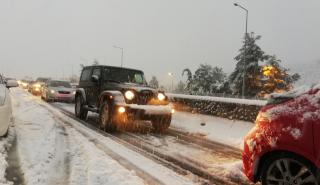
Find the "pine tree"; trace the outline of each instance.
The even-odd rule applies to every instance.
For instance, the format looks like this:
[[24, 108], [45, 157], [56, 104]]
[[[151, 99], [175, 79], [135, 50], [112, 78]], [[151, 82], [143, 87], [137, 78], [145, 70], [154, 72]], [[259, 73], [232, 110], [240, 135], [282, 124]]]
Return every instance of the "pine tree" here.
[[300, 75], [296, 73], [292, 75], [289, 74], [289, 68], [285, 68], [280, 65], [281, 61], [281, 60], [277, 59], [276, 56], [270, 56], [268, 60], [264, 66], [262, 66], [262, 72], [263, 76], [262, 81], [262, 90], [259, 94], [259, 96], [264, 96], [271, 93], [276, 92], [282, 92], [291, 90], [293, 88], [293, 84], [300, 78]]
[[159, 87], [159, 83], [156, 77], [154, 76], [153, 75], [149, 83], [149, 86], [153, 88], [158, 89]]
[[261, 83], [260, 85], [261, 72], [259, 62], [263, 62], [265, 60], [269, 58], [256, 43], [262, 36], [256, 36], [252, 33], [247, 35], [244, 40], [242, 48], [239, 50], [239, 54], [234, 58], [237, 62], [236, 67], [229, 77], [229, 80], [233, 93], [239, 95], [242, 93], [243, 79], [245, 73], [245, 93], [244, 91], [245, 96], [256, 96], [260, 91]]

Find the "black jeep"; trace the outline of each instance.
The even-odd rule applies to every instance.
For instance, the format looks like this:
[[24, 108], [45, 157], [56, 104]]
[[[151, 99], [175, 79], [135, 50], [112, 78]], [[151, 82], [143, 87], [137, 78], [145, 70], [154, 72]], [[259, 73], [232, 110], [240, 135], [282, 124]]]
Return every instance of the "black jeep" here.
[[134, 120], [150, 120], [154, 129], [159, 132], [163, 131], [169, 127], [171, 122], [171, 116], [174, 111], [169, 105], [168, 99], [164, 92], [158, 91], [152, 88], [148, 87], [142, 71], [133, 69], [107, 66], [102, 66], [88, 66], [83, 68], [80, 79], [79, 85], [76, 92], [75, 99], [75, 113], [78, 118], [83, 119], [87, 118], [88, 110], [99, 114], [99, 126], [104, 130], [113, 131], [133, 123]]

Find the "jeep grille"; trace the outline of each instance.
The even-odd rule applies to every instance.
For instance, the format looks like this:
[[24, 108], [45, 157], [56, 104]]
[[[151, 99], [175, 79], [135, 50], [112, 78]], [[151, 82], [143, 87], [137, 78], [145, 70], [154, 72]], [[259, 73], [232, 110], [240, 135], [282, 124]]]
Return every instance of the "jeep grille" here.
[[139, 94], [138, 100], [138, 104], [143, 105], [149, 104], [148, 103], [154, 96], [153, 92], [148, 90], [143, 90], [145, 91], [141, 91]]

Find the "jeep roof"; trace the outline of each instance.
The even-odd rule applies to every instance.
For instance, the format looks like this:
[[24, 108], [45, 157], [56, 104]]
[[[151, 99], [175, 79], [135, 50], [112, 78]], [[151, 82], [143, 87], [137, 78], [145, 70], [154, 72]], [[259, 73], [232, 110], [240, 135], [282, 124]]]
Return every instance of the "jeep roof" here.
[[82, 68], [85, 69], [95, 67], [106, 67], [111, 68], [122, 69], [135, 71], [143, 73], [145, 73], [141, 70], [136, 69], [121, 67], [114, 66], [102, 65], [93, 65], [89, 66], [86, 66]]

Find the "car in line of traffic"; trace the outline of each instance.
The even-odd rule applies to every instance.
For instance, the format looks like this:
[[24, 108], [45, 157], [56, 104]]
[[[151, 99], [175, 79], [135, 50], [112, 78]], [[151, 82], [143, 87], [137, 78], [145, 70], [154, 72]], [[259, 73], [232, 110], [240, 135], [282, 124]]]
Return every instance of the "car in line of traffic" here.
[[8, 129], [10, 125], [12, 118], [12, 111], [11, 98], [9, 94], [9, 88], [16, 87], [18, 86], [18, 83], [13, 79], [9, 79], [5, 80], [0, 74], [0, 136], [6, 136], [8, 132]]
[[75, 94], [76, 92], [75, 88], [72, 87], [71, 83], [70, 83], [66, 81], [55, 80], [51, 80], [44, 84], [42, 89], [41, 92], [41, 98], [46, 101], [48, 102], [51, 101], [56, 101], [71, 102], [69, 103], [74, 102], [75, 98]]
[[145, 79], [144, 74], [141, 70], [118, 67], [98, 65], [99, 66], [87, 66], [83, 68], [80, 79], [79, 85], [76, 92], [75, 99], [75, 114], [78, 118], [86, 120], [88, 111], [94, 112], [99, 114], [99, 125], [101, 129], [108, 131], [115, 131], [120, 128], [132, 125], [135, 120], [140, 120], [151, 121], [153, 127], [157, 132], [162, 132], [170, 126], [172, 115], [175, 110], [170, 107], [168, 98], [163, 91], [156, 90], [148, 86]]

